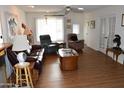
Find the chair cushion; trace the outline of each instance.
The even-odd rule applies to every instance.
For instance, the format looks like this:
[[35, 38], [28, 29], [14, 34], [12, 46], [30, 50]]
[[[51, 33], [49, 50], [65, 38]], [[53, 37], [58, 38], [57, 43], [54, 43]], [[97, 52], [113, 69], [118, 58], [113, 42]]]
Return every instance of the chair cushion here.
[[77, 39], [78, 41], [77, 36], [71, 36], [71, 40], [73, 41], [77, 41]]
[[51, 43], [51, 39], [49, 35], [40, 35], [40, 42], [43, 47], [46, 45], [50, 44]]

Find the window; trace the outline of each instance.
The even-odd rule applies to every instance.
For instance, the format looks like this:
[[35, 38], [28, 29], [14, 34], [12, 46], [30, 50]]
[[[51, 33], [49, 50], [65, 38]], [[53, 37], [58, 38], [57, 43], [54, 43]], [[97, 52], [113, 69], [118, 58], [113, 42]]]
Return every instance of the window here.
[[78, 34], [79, 34], [79, 24], [73, 24], [73, 33]]
[[64, 38], [64, 30], [63, 26], [64, 28], [63, 23], [63, 17], [49, 17], [45, 18], [41, 18], [36, 20], [36, 31], [37, 31], [36, 35], [38, 43], [40, 41], [39, 36], [42, 35], [49, 34], [53, 42], [54, 41], [63, 40]]

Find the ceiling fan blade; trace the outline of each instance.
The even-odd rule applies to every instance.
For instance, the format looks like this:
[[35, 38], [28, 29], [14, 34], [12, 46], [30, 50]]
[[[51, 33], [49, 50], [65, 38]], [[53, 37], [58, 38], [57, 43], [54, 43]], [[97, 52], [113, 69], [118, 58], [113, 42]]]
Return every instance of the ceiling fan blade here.
[[63, 15], [43, 15], [46, 16], [65, 16]]

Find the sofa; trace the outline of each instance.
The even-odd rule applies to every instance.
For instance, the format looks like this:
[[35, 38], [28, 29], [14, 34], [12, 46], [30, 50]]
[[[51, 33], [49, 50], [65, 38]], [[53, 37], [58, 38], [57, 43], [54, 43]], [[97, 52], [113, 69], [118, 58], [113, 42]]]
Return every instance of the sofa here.
[[[34, 62], [35, 63], [33, 69], [37, 70], [39, 75], [41, 72], [42, 65], [43, 63], [44, 49], [40, 47], [42, 46], [39, 45], [32, 45], [32, 47], [29, 54], [27, 51], [22, 51], [25, 52], [27, 55], [27, 57], [25, 62]], [[16, 64], [20, 62], [17, 60], [17, 53], [13, 51], [12, 50], [12, 46], [11, 46], [6, 49], [8, 60], [9, 58], [10, 63], [12, 66], [12, 67]]]

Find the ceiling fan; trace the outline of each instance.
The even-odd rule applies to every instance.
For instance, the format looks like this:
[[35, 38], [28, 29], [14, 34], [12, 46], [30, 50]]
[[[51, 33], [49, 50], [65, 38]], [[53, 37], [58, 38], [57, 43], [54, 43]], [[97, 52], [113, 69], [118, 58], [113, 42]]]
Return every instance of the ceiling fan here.
[[84, 9], [82, 7], [71, 5], [73, 6], [67, 6], [66, 5], [65, 10], [67, 13], [71, 11], [76, 12], [83, 12]]
[[48, 15], [44, 15], [47, 16], [64, 16], [68, 14], [68, 13], [72, 11], [73, 12], [83, 12], [83, 8], [75, 7], [73, 5], [71, 6], [65, 6], [64, 9], [63, 9], [57, 12], [62, 12], [64, 14], [60, 14]]

